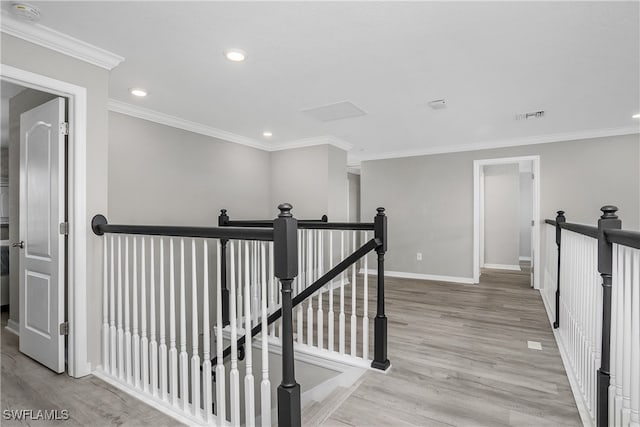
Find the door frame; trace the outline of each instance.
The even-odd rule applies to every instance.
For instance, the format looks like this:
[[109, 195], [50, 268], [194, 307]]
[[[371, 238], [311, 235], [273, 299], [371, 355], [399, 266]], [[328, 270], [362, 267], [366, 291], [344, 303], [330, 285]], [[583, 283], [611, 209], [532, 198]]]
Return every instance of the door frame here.
[[67, 341], [67, 373], [73, 377], [81, 377], [91, 373], [91, 366], [88, 360], [87, 302], [87, 261], [86, 256], [87, 234], [86, 187], [87, 94], [86, 88], [0, 63], [0, 79], [22, 86], [38, 90], [67, 98], [68, 118], [70, 125], [68, 139], [68, 151], [67, 155], [68, 169], [67, 193], [68, 201], [67, 210], [69, 226], [67, 258], [68, 273], [67, 278], [67, 320], [69, 324], [69, 333]]
[[532, 233], [532, 245], [534, 249], [533, 282], [534, 289], [540, 289], [540, 268], [541, 264], [540, 253], [540, 226], [539, 222], [540, 214], [540, 155], [474, 160], [473, 166], [474, 186], [473, 213], [473, 279], [474, 283], [479, 283], [481, 259], [481, 249], [480, 251], [482, 225], [481, 220], [483, 213], [484, 201], [480, 199], [484, 192], [481, 183], [482, 170], [485, 165], [494, 165], [518, 163], [522, 161], [531, 161], [533, 174], [533, 212], [534, 223]]

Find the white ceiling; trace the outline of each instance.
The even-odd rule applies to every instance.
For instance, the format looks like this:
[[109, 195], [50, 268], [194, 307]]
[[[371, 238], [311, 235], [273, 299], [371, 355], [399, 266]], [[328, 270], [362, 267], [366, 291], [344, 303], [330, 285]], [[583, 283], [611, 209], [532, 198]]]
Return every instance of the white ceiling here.
[[[456, 149], [565, 133], [638, 132], [639, 120], [630, 116], [640, 112], [640, 2], [382, 2], [31, 2], [41, 7], [42, 24], [123, 56], [126, 60], [110, 72], [110, 97], [264, 142], [263, 130], [273, 131], [272, 141], [277, 143], [328, 135], [353, 143], [349, 161], [383, 156], [390, 153]], [[301, 110], [348, 100], [368, 113], [364, 116], [328, 122], [317, 121]], [[223, 50], [234, 47], [248, 52], [244, 63], [233, 63], [223, 58]], [[545, 109], [544, 119], [516, 122], [515, 114]], [[127, 90], [135, 86], [147, 88], [149, 97], [135, 100]], [[434, 111], [426, 105], [429, 100], [446, 98], [448, 108]]]

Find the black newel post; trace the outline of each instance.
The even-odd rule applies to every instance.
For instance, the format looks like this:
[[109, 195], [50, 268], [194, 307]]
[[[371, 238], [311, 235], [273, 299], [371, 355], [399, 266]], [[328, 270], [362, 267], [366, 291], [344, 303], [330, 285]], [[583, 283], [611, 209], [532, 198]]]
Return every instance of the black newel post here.
[[563, 211], [557, 211], [556, 222], [556, 242], [558, 251], [557, 268], [557, 289], [555, 295], [555, 320], [553, 324], [553, 328], [559, 328], [560, 320], [560, 280], [561, 258], [561, 224], [567, 221]]
[[616, 214], [618, 208], [614, 206], [605, 206], [600, 209], [603, 213], [598, 222], [598, 270], [602, 277], [603, 295], [602, 332], [601, 361], [601, 366], [598, 371], [597, 386], [597, 427], [606, 427], [608, 423], [608, 390], [610, 382], [610, 348], [611, 314], [612, 260], [613, 256], [612, 251], [612, 244], [608, 243], [603, 230], [610, 229], [621, 229], [621, 222]]
[[385, 314], [384, 275], [384, 258], [387, 248], [387, 219], [384, 208], [380, 207], [377, 210], [377, 214], [374, 218], [374, 235], [376, 239], [380, 239], [382, 243], [376, 250], [378, 256], [377, 269], [377, 313], [374, 322], [374, 359], [371, 367], [382, 370], [386, 370], [390, 366], [390, 362], [387, 357], [387, 318]]
[[[227, 270], [226, 255], [228, 239], [221, 239], [221, 277], [222, 299], [222, 308], [223, 326], [226, 326], [230, 324], [229, 319], [229, 290], [227, 286]], [[229, 219], [226, 209], [222, 209], [218, 219], [218, 225], [221, 227], [226, 225]]]
[[286, 203], [279, 206], [280, 214], [273, 224], [274, 242], [274, 264], [275, 276], [281, 281], [282, 308], [282, 381], [278, 388], [278, 426], [283, 427], [301, 427], [301, 412], [300, 385], [296, 383], [294, 365], [293, 330], [292, 301], [292, 282], [298, 274], [297, 245], [297, 234], [298, 222], [291, 214], [292, 205]]

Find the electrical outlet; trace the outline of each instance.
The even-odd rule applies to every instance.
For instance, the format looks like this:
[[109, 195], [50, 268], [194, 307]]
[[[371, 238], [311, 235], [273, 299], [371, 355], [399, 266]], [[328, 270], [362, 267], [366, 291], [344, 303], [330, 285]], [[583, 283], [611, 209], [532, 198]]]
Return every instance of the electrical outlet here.
[[422, 261], [422, 253], [418, 252], [416, 256], [417, 261]]

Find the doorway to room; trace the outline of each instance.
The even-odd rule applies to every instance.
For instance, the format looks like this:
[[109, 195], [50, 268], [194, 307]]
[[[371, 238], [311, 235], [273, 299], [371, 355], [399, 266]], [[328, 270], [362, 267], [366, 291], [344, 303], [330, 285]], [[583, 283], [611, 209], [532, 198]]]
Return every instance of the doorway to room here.
[[509, 270], [529, 273], [531, 286], [537, 289], [539, 285], [538, 273], [539, 269], [539, 226], [536, 220], [539, 216], [539, 156], [527, 156], [525, 157], [479, 160], [474, 161], [474, 282], [479, 282], [481, 269]]

